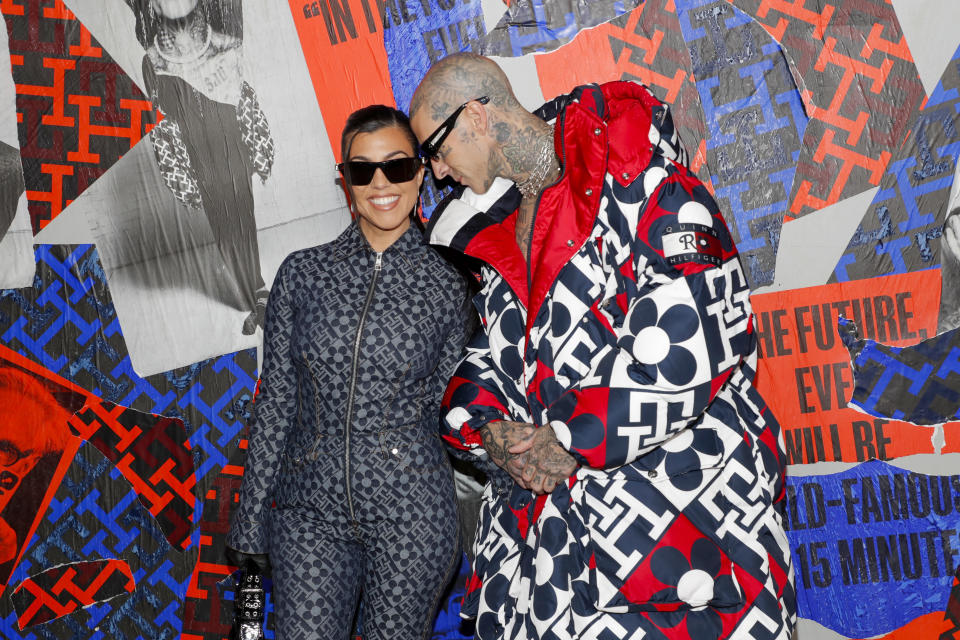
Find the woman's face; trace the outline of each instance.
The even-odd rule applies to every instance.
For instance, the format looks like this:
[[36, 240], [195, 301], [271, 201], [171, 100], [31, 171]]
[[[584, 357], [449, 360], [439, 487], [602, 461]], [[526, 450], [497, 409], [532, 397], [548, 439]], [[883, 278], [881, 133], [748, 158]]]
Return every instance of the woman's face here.
[[153, 10], [168, 19], [177, 19], [182, 18], [192, 12], [198, 4], [199, 0], [150, 0]]
[[[402, 235], [410, 225], [410, 214], [416, 204], [425, 169], [421, 165], [412, 180], [392, 184], [378, 167], [368, 185], [350, 185], [360, 227], [375, 250], [381, 251]], [[415, 152], [406, 134], [398, 126], [388, 126], [369, 133], [358, 133], [353, 140], [347, 161], [378, 162], [406, 157], [415, 157]]]

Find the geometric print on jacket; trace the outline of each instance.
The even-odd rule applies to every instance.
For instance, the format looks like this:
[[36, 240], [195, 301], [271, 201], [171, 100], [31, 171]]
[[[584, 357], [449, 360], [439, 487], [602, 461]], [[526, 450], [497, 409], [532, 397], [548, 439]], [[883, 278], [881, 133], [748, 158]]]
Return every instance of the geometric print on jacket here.
[[444, 436], [452, 445], [485, 457], [478, 431], [488, 421], [502, 419], [552, 425], [559, 441], [581, 464], [574, 476], [549, 495], [536, 498], [499, 473], [487, 488], [479, 526], [474, 577], [464, 605], [465, 615], [475, 615], [480, 638], [789, 638], [795, 621], [793, 570], [777, 505], [783, 498], [784, 450], [780, 427], [752, 385], [756, 348], [747, 280], [722, 215], [706, 188], [684, 167], [685, 157], [666, 108], [641, 84], [618, 82], [582, 87], [545, 105], [538, 114], [555, 124], [555, 146], [563, 171], [557, 183], [543, 191], [535, 216], [529, 269], [513, 239], [520, 194], [510, 181], [499, 180], [482, 196], [466, 190], [434, 212], [428, 230], [430, 243], [450, 246], [483, 261], [483, 288], [475, 300], [485, 327], [470, 345], [445, 394]]

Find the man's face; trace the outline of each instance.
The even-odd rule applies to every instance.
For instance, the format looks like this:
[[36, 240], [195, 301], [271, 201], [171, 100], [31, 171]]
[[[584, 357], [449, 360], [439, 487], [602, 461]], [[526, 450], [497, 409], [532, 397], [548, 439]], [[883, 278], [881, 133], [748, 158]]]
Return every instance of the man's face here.
[[[52, 415], [44, 406], [19, 394], [0, 388], [0, 513], [4, 513], [11, 501], [20, 491], [24, 478], [32, 472], [42, 457], [40, 435], [32, 419], [34, 415]], [[24, 540], [18, 537], [17, 530], [35, 520], [36, 509], [40, 507], [43, 491], [36, 493], [32, 492], [18, 502], [18, 512], [0, 517], [0, 565], [15, 559]], [[7, 580], [7, 575], [0, 574], [0, 584]], [[24, 506], [28, 506], [31, 510], [24, 513]], [[68, 429], [65, 420], [62, 428]], [[51, 395], [49, 402], [55, 402]]]
[[[11, 389], [0, 387], [0, 512], [4, 509], [23, 478], [30, 473], [42, 456], [53, 449], [55, 445], [45, 441], [43, 429], [36, 425], [51, 426], [51, 421], [56, 421], [53, 427], [57, 428], [64, 441], [69, 440], [69, 428], [66, 421], [67, 416], [57, 404], [55, 399], [44, 390], [45, 396], [29, 397]], [[17, 407], [13, 411], [8, 407]]]
[[[492, 182], [492, 178], [488, 176], [487, 163], [487, 151], [481, 143], [481, 138], [475, 124], [472, 111], [468, 106], [459, 116], [440, 148], [437, 156], [429, 158], [432, 170], [438, 181], [449, 176], [455, 181], [470, 188], [477, 193], [486, 193]], [[432, 110], [433, 105], [426, 105], [415, 114], [410, 123], [419, 141], [422, 142], [430, 136], [449, 114], [443, 113], [436, 119], [432, 118], [428, 112]], [[451, 114], [458, 105], [450, 108]]]
[[16, 492], [21, 480], [28, 474], [35, 465], [40, 457], [39, 453], [15, 431], [18, 426], [8, 413], [0, 417], [0, 512], [4, 509], [9, 501]]

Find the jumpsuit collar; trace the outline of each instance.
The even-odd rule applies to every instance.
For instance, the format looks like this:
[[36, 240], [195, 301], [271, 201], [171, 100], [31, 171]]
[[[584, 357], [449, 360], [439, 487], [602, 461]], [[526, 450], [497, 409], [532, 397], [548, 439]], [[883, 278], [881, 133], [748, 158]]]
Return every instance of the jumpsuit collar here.
[[[335, 260], [341, 260], [362, 252], [372, 254], [376, 253], [369, 243], [360, 228], [357, 219], [353, 219], [347, 227], [335, 241], [336, 247]], [[383, 251], [384, 257], [398, 253], [405, 260], [409, 261], [412, 253], [422, 250], [426, 243], [423, 233], [414, 222], [392, 245]]]

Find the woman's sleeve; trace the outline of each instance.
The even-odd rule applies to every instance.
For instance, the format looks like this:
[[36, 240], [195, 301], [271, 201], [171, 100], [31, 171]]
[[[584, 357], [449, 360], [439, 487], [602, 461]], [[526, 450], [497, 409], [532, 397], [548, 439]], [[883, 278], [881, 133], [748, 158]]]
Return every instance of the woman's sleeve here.
[[430, 382], [431, 401], [436, 401], [438, 407], [447, 386], [457, 367], [463, 354], [464, 348], [478, 325], [476, 314], [470, 302], [468, 287], [462, 277], [457, 277], [458, 286], [454, 290], [451, 303], [444, 319], [448, 329], [444, 339], [438, 363]]
[[288, 257], [278, 271], [267, 305], [265, 322], [263, 367], [254, 401], [253, 419], [250, 428], [245, 468], [241, 486], [239, 504], [233, 516], [226, 545], [246, 553], [264, 553], [268, 551], [266, 526], [266, 518], [272, 505], [273, 491], [287, 434], [296, 418], [297, 381], [295, 368], [291, 355], [291, 343], [294, 325], [295, 308], [289, 288], [289, 279], [291, 258]]

